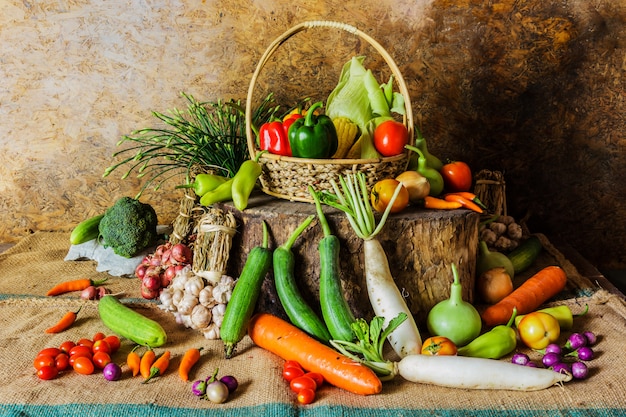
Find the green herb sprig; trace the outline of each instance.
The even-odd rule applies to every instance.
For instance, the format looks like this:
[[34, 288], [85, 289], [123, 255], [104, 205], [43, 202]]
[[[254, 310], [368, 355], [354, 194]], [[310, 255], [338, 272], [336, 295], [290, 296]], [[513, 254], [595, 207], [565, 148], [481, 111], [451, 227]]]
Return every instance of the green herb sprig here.
[[[246, 134], [245, 110], [240, 101], [199, 102], [189, 94], [181, 93], [188, 103], [185, 111], [174, 109], [169, 111], [169, 115], [154, 111], [153, 114], [164, 126], [140, 129], [124, 136], [116, 145], [121, 146], [128, 143], [132, 145], [114, 153], [113, 158], [124, 157], [106, 169], [102, 177], [106, 177], [121, 166], [129, 166], [122, 176], [123, 180], [136, 171], [137, 178], [148, 178], [137, 195], [138, 199], [145, 189], [151, 186], [157, 191], [164, 182], [185, 173], [189, 182], [193, 166], [200, 166], [208, 170], [213, 170], [227, 177], [233, 177], [242, 163], [249, 158]], [[252, 123], [255, 128], [271, 119], [280, 107], [273, 105], [273, 95], [269, 94], [261, 103], [252, 116]]]

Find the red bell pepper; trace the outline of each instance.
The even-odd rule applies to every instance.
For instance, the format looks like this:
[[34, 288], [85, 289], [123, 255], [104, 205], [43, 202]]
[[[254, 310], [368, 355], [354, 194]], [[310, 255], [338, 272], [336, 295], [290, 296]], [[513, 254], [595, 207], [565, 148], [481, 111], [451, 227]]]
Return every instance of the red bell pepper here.
[[288, 137], [288, 132], [289, 128], [294, 121], [302, 116], [298, 114], [292, 114], [283, 121], [272, 121], [262, 125], [259, 131], [259, 146], [261, 150], [266, 150], [273, 154], [288, 156], [292, 156], [291, 148]]

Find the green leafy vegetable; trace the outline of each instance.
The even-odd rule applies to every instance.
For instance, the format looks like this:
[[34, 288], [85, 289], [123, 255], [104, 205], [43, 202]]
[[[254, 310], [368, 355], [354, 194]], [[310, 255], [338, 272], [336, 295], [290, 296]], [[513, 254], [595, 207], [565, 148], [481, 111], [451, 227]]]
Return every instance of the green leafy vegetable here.
[[351, 342], [339, 340], [330, 340], [332, 346], [346, 356], [369, 367], [383, 380], [389, 380], [396, 376], [396, 365], [392, 362], [384, 358], [383, 350], [385, 341], [389, 335], [407, 319], [406, 313], [401, 313], [389, 322], [388, 326], [384, 327], [385, 318], [378, 316], [374, 317], [368, 326], [367, 320], [361, 318], [356, 320], [352, 325], [352, 329], [356, 337], [357, 342]]

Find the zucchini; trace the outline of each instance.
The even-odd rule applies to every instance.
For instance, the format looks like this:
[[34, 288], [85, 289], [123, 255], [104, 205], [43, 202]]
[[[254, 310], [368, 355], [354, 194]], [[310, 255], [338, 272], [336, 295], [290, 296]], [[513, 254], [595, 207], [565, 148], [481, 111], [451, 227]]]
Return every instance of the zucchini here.
[[515, 273], [520, 273], [528, 269], [536, 260], [543, 248], [541, 241], [537, 236], [531, 235], [530, 237], [520, 243], [517, 248], [510, 252], [507, 256], [513, 265]]
[[319, 221], [325, 236], [320, 240], [318, 247], [320, 263], [319, 294], [322, 316], [333, 340], [351, 341], [356, 337], [351, 326], [356, 320], [344, 296], [340, 278], [339, 258], [340, 254], [340, 241], [331, 231], [322, 209], [318, 194], [310, 188], [310, 191], [314, 198]]
[[98, 309], [101, 320], [111, 331], [132, 341], [138, 344], [152, 348], [164, 345], [167, 341], [167, 335], [165, 331], [159, 323], [144, 316], [120, 302], [115, 296], [108, 295], [101, 298], [98, 303]]
[[241, 273], [233, 290], [225, 311], [222, 323], [220, 327], [220, 337], [224, 344], [225, 357], [229, 360], [236, 352], [236, 346], [243, 338], [246, 332], [248, 324], [254, 311], [261, 289], [264, 278], [272, 265], [272, 252], [269, 248], [269, 234], [267, 228], [267, 224], [263, 221], [263, 246], [255, 246], [249, 253]]
[[73, 245], [77, 245], [97, 238], [99, 234], [99, 226], [100, 222], [104, 216], [104, 214], [100, 214], [85, 220], [78, 224], [72, 231], [70, 237], [70, 243]]
[[273, 263], [274, 277], [277, 294], [284, 309], [292, 324], [324, 343], [328, 343], [331, 336], [324, 322], [307, 303], [302, 296], [298, 288], [294, 275], [295, 258], [291, 248], [294, 242], [300, 235], [311, 223], [315, 216], [311, 215], [296, 229], [285, 243], [274, 250], [273, 257]]

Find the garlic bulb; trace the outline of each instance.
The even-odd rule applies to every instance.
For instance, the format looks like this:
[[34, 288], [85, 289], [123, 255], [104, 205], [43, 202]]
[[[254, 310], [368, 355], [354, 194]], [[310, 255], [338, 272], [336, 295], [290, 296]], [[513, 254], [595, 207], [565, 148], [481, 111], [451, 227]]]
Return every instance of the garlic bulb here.
[[224, 316], [226, 309], [226, 304], [217, 304], [211, 310], [213, 321], [217, 326], [221, 326]]
[[193, 295], [194, 294], [185, 293], [181, 301], [177, 307], [179, 312], [184, 315], [189, 315], [194, 307], [198, 304], [198, 300], [197, 296]]
[[213, 287], [209, 285], [206, 285], [200, 292], [198, 296], [199, 302], [202, 305], [208, 308], [212, 307], [217, 303], [213, 296]]
[[212, 315], [211, 311], [202, 305], [198, 303], [193, 309], [191, 313], [191, 319], [192, 327], [196, 329], [202, 329], [207, 327], [211, 323]]
[[204, 281], [201, 277], [197, 276], [194, 276], [190, 278], [185, 282], [184, 289], [186, 293], [191, 294], [197, 297], [200, 292], [204, 286]]
[[216, 340], [220, 338], [220, 328], [216, 323], [212, 323], [206, 328], [202, 330], [202, 332], [205, 338], [208, 339], [212, 340]]

